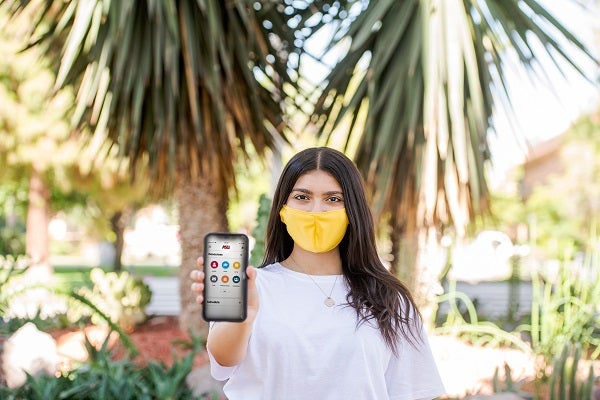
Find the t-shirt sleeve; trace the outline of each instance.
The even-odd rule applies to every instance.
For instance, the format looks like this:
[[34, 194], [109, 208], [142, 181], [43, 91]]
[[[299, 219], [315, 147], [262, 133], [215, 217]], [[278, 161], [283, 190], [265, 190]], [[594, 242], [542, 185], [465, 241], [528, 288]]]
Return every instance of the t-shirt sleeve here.
[[232, 375], [235, 370], [236, 370], [237, 366], [233, 366], [229, 367], [220, 365], [214, 358], [207, 348], [208, 357], [209, 356], [211, 376], [215, 379], [219, 381], [223, 381], [229, 379]]
[[419, 329], [421, 340], [413, 344], [403, 341], [400, 346], [398, 356], [393, 356], [388, 366], [385, 376], [390, 400], [429, 400], [445, 394], [445, 389], [442, 381], [430, 347], [428, 338], [422, 326], [417, 329]]

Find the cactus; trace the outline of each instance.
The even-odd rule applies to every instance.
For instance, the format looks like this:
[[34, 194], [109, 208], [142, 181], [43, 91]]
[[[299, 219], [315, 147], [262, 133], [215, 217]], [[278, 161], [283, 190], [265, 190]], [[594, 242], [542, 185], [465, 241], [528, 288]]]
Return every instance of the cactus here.
[[581, 381], [578, 379], [577, 374], [581, 358], [581, 344], [568, 343], [564, 346], [560, 355], [556, 357], [552, 365], [552, 372], [550, 376], [549, 382], [550, 400], [590, 400], [592, 397], [592, 392], [594, 384], [594, 371], [590, 365], [587, 378]]

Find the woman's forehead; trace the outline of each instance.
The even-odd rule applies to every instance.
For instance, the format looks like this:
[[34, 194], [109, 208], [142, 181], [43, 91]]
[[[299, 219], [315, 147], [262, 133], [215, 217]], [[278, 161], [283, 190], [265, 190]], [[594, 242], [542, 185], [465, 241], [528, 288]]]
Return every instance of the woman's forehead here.
[[341, 186], [334, 176], [327, 172], [322, 170], [312, 170], [300, 176], [293, 186], [293, 190], [316, 191], [317, 188], [320, 191], [342, 192]]

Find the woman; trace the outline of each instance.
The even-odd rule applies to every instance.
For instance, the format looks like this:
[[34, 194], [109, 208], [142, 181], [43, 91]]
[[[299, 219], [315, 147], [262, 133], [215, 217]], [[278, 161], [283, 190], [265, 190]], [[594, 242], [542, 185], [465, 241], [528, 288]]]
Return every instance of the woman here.
[[[421, 322], [421, 318], [408, 289], [384, 267], [377, 255], [373, 223], [360, 174], [352, 161], [339, 151], [323, 147], [304, 150], [294, 156], [284, 168], [275, 192], [267, 228], [265, 257], [260, 269], [248, 268], [248, 318], [242, 323], [220, 322], [212, 323], [207, 340], [213, 378], [227, 381], [224, 390], [229, 399], [341, 399], [401, 399], [405, 400], [430, 399], [442, 395], [444, 390]], [[192, 289], [198, 294], [197, 301], [202, 303], [202, 257], [198, 261], [200, 269], [192, 272]]]

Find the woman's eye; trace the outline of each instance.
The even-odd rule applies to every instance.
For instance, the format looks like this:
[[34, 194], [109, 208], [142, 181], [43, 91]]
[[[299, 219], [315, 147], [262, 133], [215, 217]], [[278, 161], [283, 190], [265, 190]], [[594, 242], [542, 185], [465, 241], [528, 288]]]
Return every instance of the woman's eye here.
[[309, 198], [306, 195], [302, 194], [298, 194], [294, 196], [294, 199], [299, 200], [306, 200]]
[[339, 197], [333, 196], [328, 198], [328, 201], [333, 202], [343, 202], [343, 199]]

